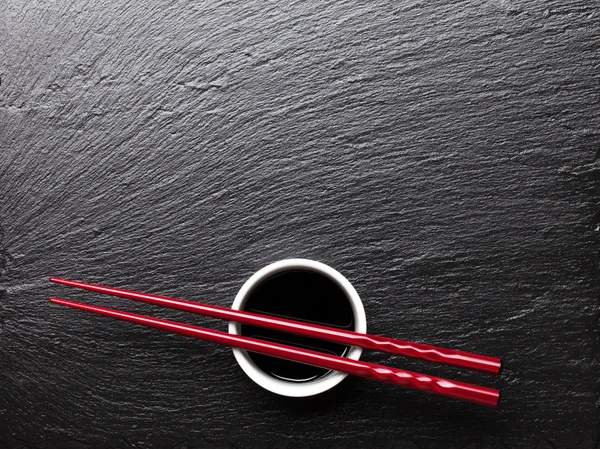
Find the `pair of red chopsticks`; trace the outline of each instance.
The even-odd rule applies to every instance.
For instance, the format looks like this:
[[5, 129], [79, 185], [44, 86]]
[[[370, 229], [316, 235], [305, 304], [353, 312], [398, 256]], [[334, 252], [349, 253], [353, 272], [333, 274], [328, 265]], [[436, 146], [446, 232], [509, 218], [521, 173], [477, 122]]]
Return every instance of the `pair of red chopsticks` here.
[[[50, 302], [126, 321], [249, 351], [380, 381], [418, 390], [473, 402], [494, 407], [498, 405], [501, 393], [496, 390], [370, 363], [250, 338], [151, 317], [54, 298]], [[171, 298], [68, 280], [52, 277], [49, 281], [68, 286], [211, 317], [348, 345], [495, 374], [499, 374], [501, 369], [501, 359], [376, 336], [268, 316]]]

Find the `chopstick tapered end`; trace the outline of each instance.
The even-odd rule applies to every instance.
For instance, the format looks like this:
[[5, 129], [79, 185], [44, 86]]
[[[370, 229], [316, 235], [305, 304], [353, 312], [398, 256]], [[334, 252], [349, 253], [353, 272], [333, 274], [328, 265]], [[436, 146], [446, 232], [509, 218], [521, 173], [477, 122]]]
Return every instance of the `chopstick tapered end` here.
[[49, 281], [54, 283], [61, 284], [66, 284], [70, 281], [68, 281], [64, 279], [52, 276], [49, 279]]
[[78, 303], [54, 297], [49, 298], [49, 300], [51, 303], [61, 305], [63, 306], [74, 307], [78, 305]]

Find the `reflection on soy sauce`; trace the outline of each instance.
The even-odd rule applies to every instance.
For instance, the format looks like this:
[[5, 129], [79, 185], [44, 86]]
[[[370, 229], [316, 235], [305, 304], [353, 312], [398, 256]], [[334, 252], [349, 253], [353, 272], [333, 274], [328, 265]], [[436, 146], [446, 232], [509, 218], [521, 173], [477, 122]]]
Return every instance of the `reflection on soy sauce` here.
[[[251, 292], [244, 308], [247, 311], [344, 329], [354, 329], [354, 322], [351, 305], [342, 289], [331, 279], [321, 274], [307, 270], [291, 270], [271, 276]], [[343, 356], [350, 350], [348, 346], [245, 325], [241, 325], [241, 335], [335, 355]], [[249, 356], [260, 369], [276, 378], [292, 382], [305, 382], [322, 377], [330, 371], [323, 369], [249, 352]]]

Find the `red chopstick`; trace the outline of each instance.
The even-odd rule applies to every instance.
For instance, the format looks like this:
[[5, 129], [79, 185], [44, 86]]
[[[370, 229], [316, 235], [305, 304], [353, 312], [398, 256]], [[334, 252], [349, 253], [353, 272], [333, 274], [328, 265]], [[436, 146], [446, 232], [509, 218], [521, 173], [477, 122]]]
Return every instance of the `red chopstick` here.
[[495, 374], [499, 374], [501, 370], [501, 359], [492, 357], [436, 347], [427, 345], [338, 329], [231, 309], [149, 294], [51, 277], [49, 281], [68, 286], [142, 302], [235, 322], [304, 336], [393, 354]]
[[55, 298], [50, 298], [53, 303], [102, 315], [129, 322], [228, 346], [324, 368], [374, 380], [390, 383], [417, 390], [454, 398], [494, 407], [498, 404], [500, 397], [499, 391], [483, 387], [463, 383], [374, 364], [278, 344], [203, 328], [121, 311], [94, 306]]

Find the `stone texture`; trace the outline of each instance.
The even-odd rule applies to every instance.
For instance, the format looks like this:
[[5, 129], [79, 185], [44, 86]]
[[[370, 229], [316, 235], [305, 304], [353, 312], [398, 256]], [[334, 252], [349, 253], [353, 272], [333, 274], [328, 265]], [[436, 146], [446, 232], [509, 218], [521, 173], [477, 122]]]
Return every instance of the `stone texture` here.
[[[600, 371], [598, 310], [600, 137], [599, 8], [596, 1], [371, 1], [305, 2], [116, 0], [112, 2], [2, 0], [0, 10], [0, 448], [469, 448], [598, 448]], [[322, 398], [298, 401], [274, 397], [245, 378], [228, 349], [53, 306], [46, 301], [53, 295], [225, 329], [225, 323], [55, 287], [46, 280], [50, 274], [228, 306], [245, 279], [264, 265], [289, 256], [321, 260], [342, 272], [363, 296], [371, 332], [504, 357], [506, 369], [499, 379], [372, 353], [363, 359], [502, 388], [503, 402], [497, 411], [353, 378]]]

